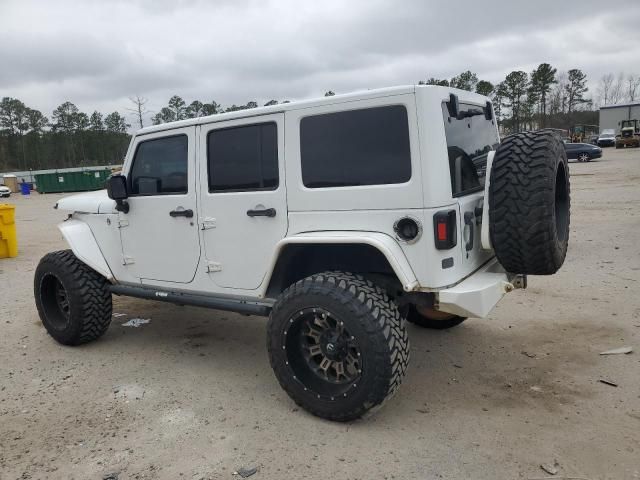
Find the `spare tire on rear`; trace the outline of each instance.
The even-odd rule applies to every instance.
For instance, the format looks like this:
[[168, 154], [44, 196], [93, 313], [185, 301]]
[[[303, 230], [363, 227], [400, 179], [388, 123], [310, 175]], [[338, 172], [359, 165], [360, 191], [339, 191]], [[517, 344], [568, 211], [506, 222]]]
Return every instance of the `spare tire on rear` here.
[[568, 247], [570, 212], [570, 188], [567, 156], [560, 138], [552, 131], [542, 131], [518, 133], [505, 138], [496, 151], [490, 173], [489, 200], [489, 228], [492, 245], [498, 260], [508, 272], [537, 275], [547, 275], [555, 273], [563, 264]]

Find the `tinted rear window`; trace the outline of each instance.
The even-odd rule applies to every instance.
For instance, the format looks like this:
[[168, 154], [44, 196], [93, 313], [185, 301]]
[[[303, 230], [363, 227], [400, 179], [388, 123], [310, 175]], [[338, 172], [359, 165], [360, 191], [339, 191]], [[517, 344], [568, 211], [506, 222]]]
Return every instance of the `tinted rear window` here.
[[209, 192], [259, 190], [275, 190], [279, 185], [278, 170], [277, 129], [276, 123], [265, 123], [261, 124], [248, 125], [210, 131], [208, 138]]
[[[442, 108], [449, 159], [452, 192], [454, 196], [460, 196], [479, 191], [484, 187], [487, 157], [489, 152], [496, 149], [499, 143], [499, 139], [494, 120], [487, 120], [484, 115], [475, 115], [470, 117], [459, 119], [450, 116], [446, 103], [442, 103]], [[482, 108], [474, 105], [460, 103], [460, 111], [477, 111]]]
[[300, 132], [302, 175], [304, 185], [308, 188], [337, 187], [405, 183], [411, 178], [411, 164], [407, 110], [404, 106], [396, 105], [325, 114], [306, 117], [301, 120]]

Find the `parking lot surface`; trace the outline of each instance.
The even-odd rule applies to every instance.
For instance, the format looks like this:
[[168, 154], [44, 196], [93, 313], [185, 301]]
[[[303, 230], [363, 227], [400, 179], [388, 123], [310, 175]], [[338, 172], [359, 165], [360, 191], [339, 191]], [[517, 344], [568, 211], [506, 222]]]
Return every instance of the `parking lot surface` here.
[[[47, 335], [38, 318], [32, 294], [33, 273], [40, 258], [49, 251], [67, 248], [55, 226], [66, 215], [51, 208], [60, 195], [11, 196], [10, 202], [15, 203], [20, 252], [17, 258], [0, 260], [0, 479], [101, 479], [111, 473], [123, 479], [229, 479], [241, 467], [257, 467], [256, 479], [532, 479], [550, 477], [539, 465], [555, 466], [559, 473], [553, 478], [639, 479], [640, 470], [640, 149], [608, 150], [598, 162], [571, 163], [572, 203], [571, 236], [567, 261], [559, 273], [550, 277], [529, 277], [529, 289], [509, 294], [487, 319], [472, 319], [449, 331], [424, 331], [410, 324], [411, 364], [405, 382], [397, 395], [372, 417], [343, 425], [320, 420], [299, 409], [280, 388], [270, 368], [265, 347], [265, 319], [115, 296], [112, 328], [98, 341], [78, 348], [61, 347]], [[632, 354], [600, 356], [601, 351], [631, 345]], [[136, 328], [122, 325], [133, 319], [150, 320]]]

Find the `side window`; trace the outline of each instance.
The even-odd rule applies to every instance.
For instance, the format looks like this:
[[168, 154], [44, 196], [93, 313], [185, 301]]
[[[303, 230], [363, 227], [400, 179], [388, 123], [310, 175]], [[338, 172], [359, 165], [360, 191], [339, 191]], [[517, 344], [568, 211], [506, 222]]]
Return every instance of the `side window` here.
[[408, 117], [406, 107], [399, 105], [394, 105], [310, 116], [302, 119], [300, 127], [301, 161], [303, 184], [308, 188], [337, 187], [405, 183], [411, 178], [411, 164]]
[[499, 139], [493, 118], [488, 121], [482, 113], [482, 109], [475, 105], [460, 103], [460, 109], [468, 114], [460, 119], [450, 116], [446, 103], [442, 103], [442, 108], [447, 146], [453, 196], [458, 197], [484, 189], [487, 157], [489, 152], [496, 149], [499, 143]]
[[209, 192], [241, 191], [252, 190], [276, 190], [279, 184], [278, 165], [277, 129], [276, 123], [266, 123], [235, 127], [211, 131], [208, 135], [208, 170]]
[[186, 194], [188, 190], [188, 139], [186, 135], [178, 135], [169, 137], [160, 138], [144, 141], [138, 144], [129, 176], [129, 187], [132, 195]]

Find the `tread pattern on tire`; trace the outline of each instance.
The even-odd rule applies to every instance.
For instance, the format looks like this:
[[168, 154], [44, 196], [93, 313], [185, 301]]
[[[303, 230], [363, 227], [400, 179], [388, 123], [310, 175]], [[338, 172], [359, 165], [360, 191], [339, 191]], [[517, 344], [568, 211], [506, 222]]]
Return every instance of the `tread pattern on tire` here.
[[497, 150], [492, 164], [489, 201], [490, 209], [490, 236], [497, 258], [508, 272], [538, 275], [554, 274], [560, 267], [565, 259], [569, 234], [569, 215], [567, 211], [567, 223], [564, 241], [559, 241], [555, 221], [555, 190], [556, 170], [560, 162], [564, 164], [566, 178], [567, 210], [570, 210], [569, 172], [565, 149], [554, 133], [544, 130], [535, 132], [525, 132], [506, 137]]
[[[368, 411], [380, 407], [396, 393], [406, 373], [410, 354], [409, 340], [404, 318], [400, 314], [397, 307], [384, 290], [372, 282], [358, 275], [347, 272], [325, 272], [310, 276], [297, 282], [284, 291], [274, 306], [269, 321], [267, 341], [271, 364], [282, 387], [298, 405], [315, 415], [335, 421], [349, 421], [360, 417]], [[375, 353], [377, 366], [384, 366], [375, 370], [375, 379], [365, 402], [350, 411], [340, 411], [330, 414], [315, 408], [304, 401], [297, 393], [288, 377], [289, 373], [281, 363], [274, 360], [274, 349], [273, 338], [281, 333], [273, 320], [291, 299], [319, 292], [353, 309], [353, 314], [364, 328], [369, 336], [366, 340]]]
[[[63, 250], [49, 253], [42, 258], [38, 267], [35, 278], [36, 283], [35, 287], [37, 297], [39, 287], [37, 283], [39, 278], [38, 270], [42, 270], [64, 272], [68, 283], [66, 288], [71, 298], [71, 302], [75, 302], [75, 307], [79, 309], [81, 313], [73, 320], [81, 322], [80, 328], [71, 338], [61, 339], [47, 329], [52, 336], [62, 343], [69, 345], [78, 345], [90, 342], [102, 336], [107, 330], [111, 322], [112, 314], [112, 297], [107, 287], [107, 280], [78, 259], [71, 250]], [[40, 317], [44, 318], [43, 308], [40, 301], [36, 301]]]

